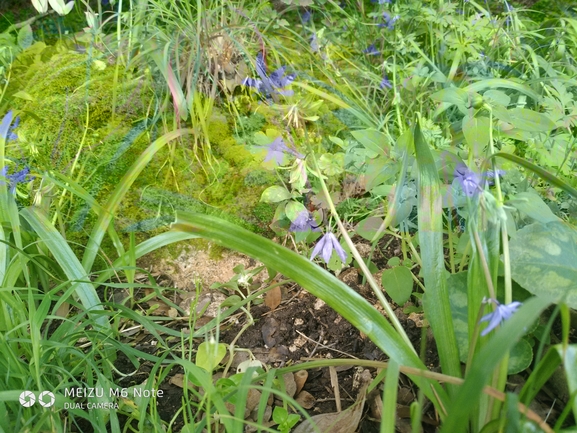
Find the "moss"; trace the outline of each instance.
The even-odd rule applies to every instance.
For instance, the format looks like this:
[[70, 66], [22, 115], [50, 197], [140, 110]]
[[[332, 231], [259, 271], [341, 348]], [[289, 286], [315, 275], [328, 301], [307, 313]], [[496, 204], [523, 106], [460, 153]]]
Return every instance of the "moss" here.
[[[117, 91], [117, 111], [113, 121], [111, 113], [114, 67], [107, 66], [103, 71], [87, 61], [87, 57], [59, 47], [37, 47], [34, 55], [26, 51], [18, 79], [11, 81], [8, 93], [12, 95], [19, 91], [28, 92], [32, 101], [13, 97], [10, 103], [22, 118], [18, 133], [23, 158], [35, 171], [56, 170], [76, 180], [97, 202], [104, 204], [131, 166], [156, 138], [167, 132], [144, 120], [148, 98], [152, 97], [146, 83], [132, 80], [130, 72], [120, 70]], [[258, 203], [262, 190], [275, 178], [265, 174], [246, 147], [238, 144], [233, 136], [226, 117], [215, 110], [208, 123], [209, 140], [222, 157], [205, 170], [194, 161], [192, 137], [171, 142], [159, 150], [131, 186], [115, 215], [114, 224], [123, 244], [128, 246], [128, 232], [134, 232], [140, 241], [166, 230], [178, 210], [214, 215], [253, 231], [263, 232], [264, 222], [254, 215], [252, 210]], [[59, 210], [66, 221], [66, 233], [78, 256], [83, 255], [87, 237], [96, 221], [95, 213], [80, 199], [68, 195]], [[103, 254], [113, 261], [118, 254], [106, 236], [102, 246]], [[250, 128], [266, 123], [263, 115], [252, 115]], [[100, 256], [93, 269], [101, 269], [110, 264]], [[78, 153], [79, 157], [72, 173], [72, 165]], [[221, 255], [217, 247], [211, 254]], [[179, 254], [180, 247], [170, 253]]]

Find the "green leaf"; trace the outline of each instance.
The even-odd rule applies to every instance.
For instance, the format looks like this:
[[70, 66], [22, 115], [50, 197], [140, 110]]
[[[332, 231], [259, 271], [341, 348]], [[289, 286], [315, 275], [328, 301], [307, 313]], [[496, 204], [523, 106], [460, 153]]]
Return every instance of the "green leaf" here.
[[468, 317], [468, 307], [467, 288], [468, 272], [467, 271], [449, 275], [447, 280], [447, 284], [454, 328], [459, 350], [459, 354], [461, 362], [465, 363], [467, 360], [469, 348]]
[[374, 129], [367, 129], [363, 130], [352, 131], [351, 133], [355, 139], [357, 141], [366, 149], [375, 153], [378, 155], [388, 155], [390, 146], [389, 141], [386, 135]]
[[223, 343], [218, 343], [213, 340], [201, 342], [198, 348], [196, 356], [196, 365], [209, 372], [213, 371], [224, 358], [227, 352], [227, 345]]
[[483, 98], [485, 99], [492, 105], [497, 104], [506, 107], [510, 104], [511, 98], [504, 92], [492, 89], [487, 91], [483, 94]]
[[551, 209], [546, 204], [536, 192], [532, 191], [519, 193], [511, 197], [507, 204], [511, 205], [523, 213], [539, 222], [544, 223], [559, 221], [559, 218], [555, 216]]
[[34, 41], [33, 32], [31, 27], [28, 23], [20, 29], [18, 33], [18, 44], [20, 48], [24, 50], [31, 46]]
[[[48, 248], [68, 278], [73, 282], [72, 284], [75, 288], [75, 292], [83, 305], [89, 313], [104, 311], [101, 302], [86, 272], [78, 259], [66, 241], [39, 208], [30, 207], [22, 210], [21, 213], [42, 241]], [[104, 316], [96, 317], [96, 322], [104, 329], [109, 328], [108, 319]]]
[[470, 416], [478, 406], [478, 402], [484, 387], [489, 381], [497, 365], [523, 335], [527, 324], [534, 322], [549, 304], [537, 298], [531, 298], [520, 307], [495, 333], [475, 357], [464, 382], [457, 392], [448, 408], [449, 412], [441, 429], [441, 433], [467, 432], [470, 425]]
[[484, 116], [476, 117], [464, 116], [462, 125], [463, 133], [468, 144], [475, 157], [479, 157], [483, 152], [486, 146], [488, 145], [490, 137], [490, 132], [491, 124], [489, 118]]
[[547, 115], [523, 108], [512, 108], [514, 109], [508, 110], [511, 116], [511, 122], [514, 127], [524, 131], [537, 132], [547, 132], [556, 128], [555, 124]]
[[524, 288], [534, 295], [555, 303], [564, 302], [573, 309], [577, 309], [577, 231], [567, 224], [560, 222], [551, 222], [546, 224], [540, 223], [535, 223], [518, 230], [512, 238], [510, 244], [510, 253], [512, 277]]
[[268, 203], [275, 203], [283, 201], [291, 198], [291, 194], [285, 187], [279, 186], [272, 186], [263, 191], [260, 201]]
[[331, 176], [339, 174], [344, 171], [345, 158], [345, 154], [341, 152], [334, 154], [326, 153], [321, 156], [318, 162], [319, 167], [327, 176]]
[[[355, 228], [355, 232], [360, 236], [367, 240], [372, 241], [378, 230], [383, 222], [383, 219], [378, 217], [369, 217], [359, 222]], [[379, 238], [385, 235], [384, 230]]]
[[34, 98], [28, 93], [24, 91], [18, 91], [11, 96], [14, 97], [29, 101], [34, 101]]
[[399, 266], [394, 268], [385, 270], [382, 275], [382, 284], [386, 291], [396, 304], [402, 306], [408, 301], [412, 293], [413, 287], [413, 280], [411, 271], [407, 267]]
[[288, 218], [293, 222], [296, 220], [300, 213], [307, 210], [303, 204], [299, 202], [295, 201], [290, 201], [286, 204], [285, 211], [285, 212]]
[[440, 189], [438, 173], [432, 153], [420, 129], [420, 122], [417, 117], [414, 132], [414, 144], [418, 170], [417, 174], [418, 192], [418, 217], [419, 239], [421, 248], [422, 272], [426, 290], [423, 301], [426, 316], [430, 323], [436, 340], [444, 342], [438, 347], [441, 366], [444, 373], [457, 377], [461, 377], [461, 370], [458, 349], [452, 321], [444, 260], [443, 239], [443, 223], [442, 200]]
[[525, 159], [509, 153], [502, 152], [498, 152], [488, 157], [488, 159], [495, 157], [500, 157], [514, 162], [530, 170], [538, 175], [545, 180], [560, 188], [577, 199], [577, 190], [560, 179], [556, 176], [552, 174], [540, 167]]
[[[562, 358], [570, 393], [572, 396], [576, 396], [577, 392], [577, 345], [573, 344], [567, 346], [559, 345], [555, 346], [561, 360]], [[572, 407], [574, 416], [577, 420], [577, 397], [574, 397], [573, 400], [573, 407]]]
[[533, 359], [533, 351], [531, 346], [527, 340], [522, 339], [511, 349], [510, 356], [508, 366], [508, 374], [510, 375], [519, 373], [525, 370], [530, 366]]
[[471, 98], [469, 92], [463, 89], [455, 87], [448, 87], [437, 92], [431, 95], [431, 99], [441, 102], [447, 103], [451, 105], [455, 104], [457, 105], [468, 106]]

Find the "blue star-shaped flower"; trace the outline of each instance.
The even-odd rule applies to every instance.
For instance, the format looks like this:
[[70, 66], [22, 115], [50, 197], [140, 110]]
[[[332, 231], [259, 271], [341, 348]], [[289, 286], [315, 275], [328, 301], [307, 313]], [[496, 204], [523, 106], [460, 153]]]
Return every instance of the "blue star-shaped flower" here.
[[462, 164], [458, 164], [456, 168], [454, 173], [455, 179], [461, 186], [463, 191], [467, 196], [471, 197], [475, 195], [482, 190], [481, 184], [482, 180], [480, 174], [477, 173], [469, 169], [466, 165]]
[[284, 88], [291, 84], [295, 77], [295, 74], [289, 74], [285, 76], [285, 68], [284, 66], [280, 68], [268, 75], [266, 66], [263, 55], [260, 51], [256, 58], [256, 70], [261, 80], [248, 77], [241, 84], [256, 88], [258, 92], [266, 95], [267, 97], [275, 93], [290, 97], [294, 92], [291, 90], [284, 90]]
[[328, 264], [334, 250], [335, 251], [343, 263], [346, 261], [347, 255], [334, 234], [330, 232], [328, 232], [321, 238], [313, 250], [311, 260], [313, 260], [317, 255], [321, 254], [324, 261]]
[[523, 303], [515, 301], [505, 305], [500, 304], [497, 300], [492, 299], [491, 301], [496, 304], [497, 307], [495, 311], [486, 315], [481, 318], [480, 322], [489, 322], [488, 326], [481, 332], [481, 336], [485, 336], [503, 322], [509, 319], [522, 304]]
[[[4, 166], [0, 173], [0, 177], [1, 177], [9, 181], [9, 189], [11, 194], [15, 193], [17, 185], [27, 183], [34, 180], [35, 176], [29, 176], [30, 170], [28, 167], [23, 168], [23, 169], [12, 174], [8, 174], [8, 167]], [[0, 181], [3, 185], [5, 183]]]
[[304, 232], [310, 229], [311, 230], [316, 232], [320, 231], [319, 227], [312, 216], [308, 211], [304, 210], [299, 213], [296, 219], [292, 222], [290, 226], [289, 231], [294, 232]]

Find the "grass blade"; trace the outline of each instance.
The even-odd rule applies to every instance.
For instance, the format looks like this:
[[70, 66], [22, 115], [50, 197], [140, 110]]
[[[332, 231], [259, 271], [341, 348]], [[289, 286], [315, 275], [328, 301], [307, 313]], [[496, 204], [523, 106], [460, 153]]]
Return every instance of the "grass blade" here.
[[461, 377], [461, 370], [459, 356], [453, 324], [446, 279], [446, 273], [444, 261], [443, 238], [442, 199], [437, 168], [431, 152], [420, 129], [418, 118], [414, 130], [414, 142], [418, 171], [418, 219], [419, 237], [421, 249], [422, 272], [426, 290], [423, 299], [425, 313], [431, 325], [436, 341], [443, 373], [456, 377]]
[[[78, 259], [67, 243], [58, 231], [50, 222], [46, 216], [37, 208], [30, 207], [22, 210], [21, 213], [34, 230], [39, 237], [46, 245], [66, 275], [73, 283], [76, 287], [75, 291], [83, 305], [89, 313], [103, 310], [100, 300], [92, 284], [87, 282], [89, 279], [86, 272]], [[110, 328], [105, 316], [100, 315], [94, 319], [103, 328]]]

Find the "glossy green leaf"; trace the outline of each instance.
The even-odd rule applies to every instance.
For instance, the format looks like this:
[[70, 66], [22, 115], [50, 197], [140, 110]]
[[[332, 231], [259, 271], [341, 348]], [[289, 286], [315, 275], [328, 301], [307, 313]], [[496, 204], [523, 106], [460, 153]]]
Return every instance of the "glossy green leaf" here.
[[577, 231], [567, 224], [560, 222], [551, 222], [546, 224], [536, 223], [527, 226], [517, 231], [510, 241], [511, 270], [513, 279], [529, 292], [550, 302], [564, 302], [571, 308], [577, 308]]
[[413, 287], [413, 280], [411, 271], [406, 266], [399, 266], [383, 271], [382, 278], [383, 287], [385, 287], [387, 293], [397, 305], [402, 306], [408, 301], [412, 293]]
[[285, 187], [276, 185], [270, 187], [263, 191], [260, 201], [267, 203], [275, 203], [283, 201], [291, 198], [291, 194]]

